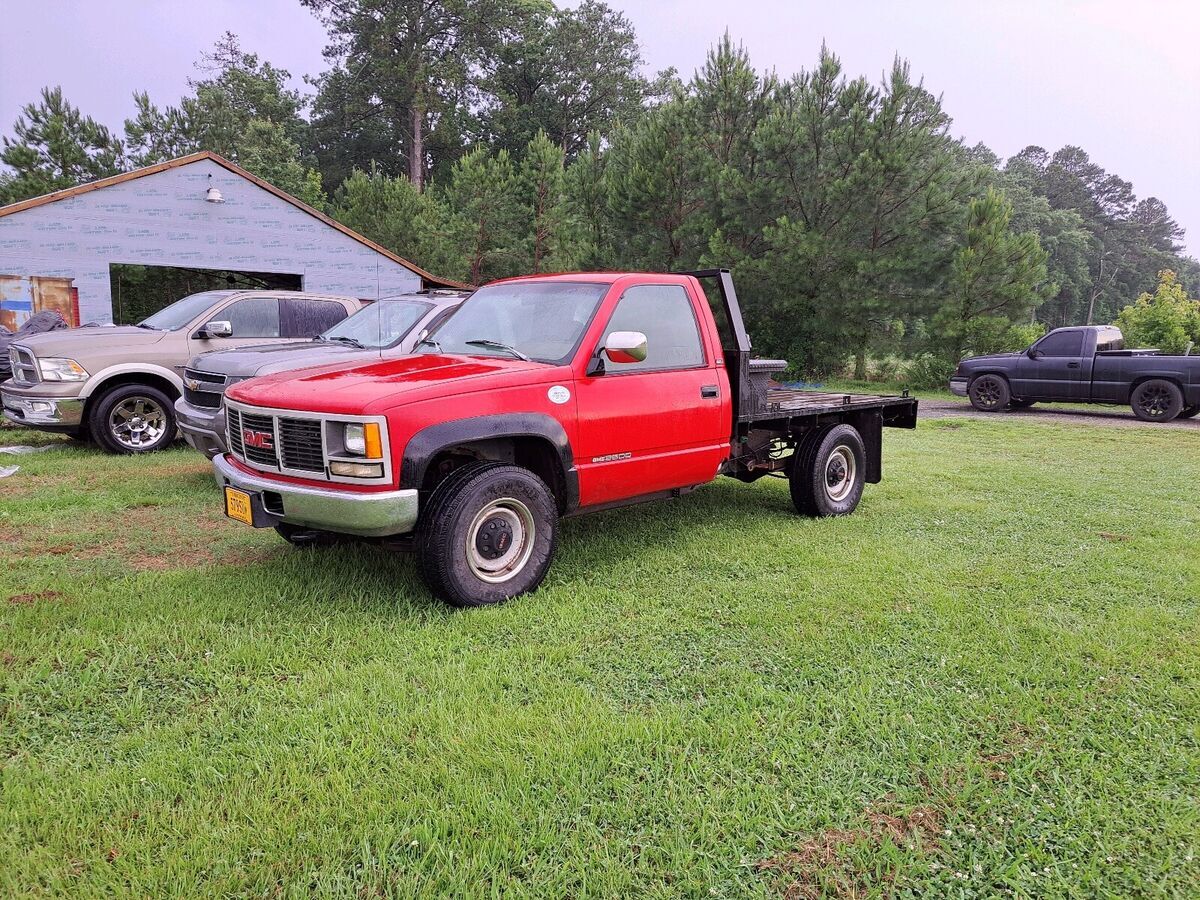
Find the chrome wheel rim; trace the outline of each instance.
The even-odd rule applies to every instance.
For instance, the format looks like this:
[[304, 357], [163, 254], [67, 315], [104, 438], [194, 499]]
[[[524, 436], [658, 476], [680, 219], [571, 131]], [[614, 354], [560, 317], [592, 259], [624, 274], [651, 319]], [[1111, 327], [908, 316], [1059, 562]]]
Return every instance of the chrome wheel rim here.
[[825, 466], [825, 490], [830, 500], [834, 502], [842, 502], [853, 491], [856, 479], [856, 460], [853, 451], [845, 445], [839, 445], [830, 453]]
[[992, 378], [984, 378], [979, 381], [975, 387], [975, 394], [978, 401], [983, 405], [989, 407], [999, 406], [1000, 398], [1000, 391], [998, 382]]
[[125, 399], [114, 407], [109, 417], [110, 432], [116, 441], [124, 447], [135, 450], [144, 449], [153, 445], [162, 437], [167, 428], [165, 411], [157, 402], [149, 398], [136, 396]]
[[524, 503], [512, 498], [502, 498], [489, 502], [475, 515], [467, 532], [466, 555], [468, 565], [474, 575], [482, 581], [495, 584], [510, 580], [523, 569], [532, 554], [536, 529], [532, 513]]
[[1138, 403], [1139, 407], [1148, 417], [1157, 418], [1165, 415], [1171, 403], [1171, 393], [1165, 388], [1157, 385], [1142, 389], [1140, 393]]

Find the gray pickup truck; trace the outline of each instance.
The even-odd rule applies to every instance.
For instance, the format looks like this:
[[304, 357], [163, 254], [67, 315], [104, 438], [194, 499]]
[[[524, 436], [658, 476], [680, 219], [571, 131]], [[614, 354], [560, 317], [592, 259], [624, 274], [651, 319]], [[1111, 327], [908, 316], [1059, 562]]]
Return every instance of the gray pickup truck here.
[[172, 402], [183, 392], [183, 371], [188, 358], [216, 349], [311, 338], [362, 308], [362, 302], [355, 298], [270, 290], [218, 290], [189, 295], [132, 326], [88, 326], [33, 335], [13, 341], [9, 349], [13, 376], [0, 387], [4, 416], [18, 425], [80, 437], [90, 436], [103, 450], [117, 454], [149, 452], [168, 446], [178, 434]]
[[206, 353], [190, 360], [184, 373], [183, 394], [174, 404], [179, 428], [188, 444], [211, 458], [228, 450], [223, 399], [225, 389], [248, 378], [331, 363], [342, 363], [349, 367], [374, 359], [391, 358], [413, 352], [419, 340], [445, 322], [468, 295], [462, 292], [433, 290], [382, 298], [311, 340], [278, 344], [266, 344]]
[[1119, 405], [1129, 404], [1136, 416], [1147, 422], [1164, 422], [1200, 414], [1200, 356], [1170, 356], [1153, 349], [1126, 349], [1121, 331], [1113, 326], [1083, 326], [1055, 329], [1023, 351], [962, 359], [948, 385], [957, 396], [968, 397], [975, 408], [986, 413], [1027, 407], [1036, 402], [1065, 402]]

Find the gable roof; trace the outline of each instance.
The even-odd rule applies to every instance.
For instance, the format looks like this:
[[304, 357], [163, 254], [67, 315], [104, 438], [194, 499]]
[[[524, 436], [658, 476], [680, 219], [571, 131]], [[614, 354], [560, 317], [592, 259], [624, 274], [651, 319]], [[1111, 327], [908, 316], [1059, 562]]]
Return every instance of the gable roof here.
[[418, 274], [428, 286], [468, 289], [469, 285], [436, 276], [388, 250], [323, 213], [219, 155], [209, 151], [200, 151], [182, 157], [61, 190], [0, 207], [0, 218], [26, 210], [56, 202], [203, 160], [208, 160], [243, 178], [384, 256]]

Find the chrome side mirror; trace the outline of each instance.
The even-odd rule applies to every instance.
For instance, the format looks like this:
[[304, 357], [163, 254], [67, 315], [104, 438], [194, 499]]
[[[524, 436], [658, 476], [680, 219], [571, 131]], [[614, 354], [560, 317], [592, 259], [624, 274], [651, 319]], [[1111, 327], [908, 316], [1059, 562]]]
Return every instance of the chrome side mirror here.
[[647, 339], [645, 333], [629, 331], [617, 331], [611, 333], [606, 340], [602, 351], [612, 363], [633, 363], [645, 361], [647, 354]]
[[203, 337], [207, 338], [224, 337], [230, 337], [234, 334], [231, 322], [226, 320], [214, 320], [207, 322], [203, 329]]

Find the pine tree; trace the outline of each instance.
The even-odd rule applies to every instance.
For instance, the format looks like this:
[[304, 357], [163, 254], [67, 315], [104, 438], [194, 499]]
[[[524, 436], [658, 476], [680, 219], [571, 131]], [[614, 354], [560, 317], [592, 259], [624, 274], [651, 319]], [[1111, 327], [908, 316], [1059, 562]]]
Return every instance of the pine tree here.
[[1014, 233], [1011, 229], [1012, 205], [993, 188], [984, 195], [970, 200], [965, 241], [955, 254], [948, 302], [934, 317], [935, 328], [949, 358], [958, 360], [970, 347], [973, 332], [1029, 322], [1033, 311], [1057, 290], [1057, 286], [1047, 281], [1046, 254], [1034, 232]]
[[7, 173], [0, 173], [0, 205], [14, 202], [116, 174], [122, 170], [124, 154], [122, 142], [104, 127], [65, 100], [60, 86], [41, 90], [39, 102], [25, 104], [13, 127], [14, 138], [3, 137], [0, 161], [12, 170]]
[[571, 254], [567, 245], [568, 241], [564, 192], [564, 154], [562, 149], [551, 142], [544, 132], [539, 131], [527, 146], [520, 167], [516, 186], [525, 210], [523, 228], [526, 233], [525, 268], [531, 272], [559, 271], [570, 268]]
[[495, 278], [519, 274], [521, 267], [520, 239], [521, 208], [516, 187], [516, 178], [509, 154], [503, 149], [493, 156], [484, 148], [478, 147], [465, 155], [454, 165], [450, 181], [443, 194], [443, 199], [451, 214], [448, 232], [451, 243], [461, 254], [458, 270], [469, 283], [478, 285]]

